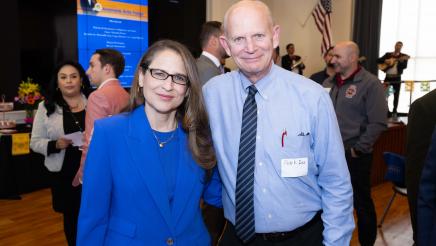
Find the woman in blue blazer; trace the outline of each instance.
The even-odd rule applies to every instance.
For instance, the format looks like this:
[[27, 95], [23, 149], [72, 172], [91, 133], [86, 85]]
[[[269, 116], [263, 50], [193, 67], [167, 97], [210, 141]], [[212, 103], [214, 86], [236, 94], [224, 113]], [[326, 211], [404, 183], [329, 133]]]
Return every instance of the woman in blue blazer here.
[[221, 207], [221, 184], [215, 167], [216, 159], [211, 141], [210, 132], [199, 85], [199, 79], [194, 58], [184, 46], [174, 41], [162, 40], [152, 45], [141, 59], [136, 71], [130, 94], [130, 112], [96, 121], [85, 167], [77, 240], [77, 245], [210, 245], [210, 237], [202, 219], [200, 207], [200, 199], [211, 205]]

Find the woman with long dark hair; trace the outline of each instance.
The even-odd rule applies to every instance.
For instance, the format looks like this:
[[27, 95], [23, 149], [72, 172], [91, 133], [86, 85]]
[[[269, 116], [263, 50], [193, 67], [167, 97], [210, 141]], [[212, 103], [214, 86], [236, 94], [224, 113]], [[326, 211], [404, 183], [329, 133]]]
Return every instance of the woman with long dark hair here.
[[78, 146], [73, 146], [71, 140], [64, 137], [66, 134], [73, 133], [78, 131], [83, 132], [84, 128], [85, 112], [88, 95], [90, 91], [90, 83], [83, 68], [79, 63], [72, 61], [66, 61], [59, 64], [55, 69], [51, 80], [49, 86], [45, 101], [40, 103], [34, 120], [31, 138], [30, 146], [32, 150], [45, 156], [45, 165], [52, 174], [51, 185], [53, 209], [63, 214], [64, 224], [64, 232], [69, 246], [76, 245], [77, 224], [79, 208], [80, 209], [81, 187], [72, 187], [71, 183], [80, 165], [81, 151]]

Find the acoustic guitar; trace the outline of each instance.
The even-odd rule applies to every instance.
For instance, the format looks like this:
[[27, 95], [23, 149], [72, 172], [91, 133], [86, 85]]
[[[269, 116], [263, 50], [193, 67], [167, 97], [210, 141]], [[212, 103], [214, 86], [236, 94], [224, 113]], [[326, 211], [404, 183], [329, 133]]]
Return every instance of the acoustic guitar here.
[[402, 56], [396, 58], [394, 57], [388, 58], [390, 59], [385, 59], [384, 63], [382, 63], [378, 64], [378, 69], [382, 70], [383, 72], [387, 72], [386, 71], [394, 66], [400, 61], [401, 62], [410, 59], [410, 56], [406, 55], [402, 55]]
[[291, 66], [291, 70], [295, 69], [296, 68], [302, 64], [303, 63], [303, 59], [300, 58], [300, 59], [295, 62], [297, 63], [295, 63]]

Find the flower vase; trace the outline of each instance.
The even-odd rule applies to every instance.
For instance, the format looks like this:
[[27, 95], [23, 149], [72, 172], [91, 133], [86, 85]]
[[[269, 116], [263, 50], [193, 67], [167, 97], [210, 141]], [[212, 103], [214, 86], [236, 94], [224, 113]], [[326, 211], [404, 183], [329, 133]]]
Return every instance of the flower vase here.
[[26, 113], [26, 117], [25, 115], [24, 122], [27, 124], [32, 124], [33, 122], [34, 115], [33, 114], [33, 109], [26, 109], [25, 111]]

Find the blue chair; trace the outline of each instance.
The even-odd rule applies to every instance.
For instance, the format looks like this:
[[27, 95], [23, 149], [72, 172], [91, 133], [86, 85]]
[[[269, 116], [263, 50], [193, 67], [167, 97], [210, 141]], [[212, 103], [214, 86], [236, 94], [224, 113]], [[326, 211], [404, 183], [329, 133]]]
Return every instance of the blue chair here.
[[394, 192], [388, 204], [385, 209], [382, 217], [377, 227], [381, 227], [388, 212], [397, 194], [404, 195], [402, 196], [407, 196], [407, 189], [405, 183], [405, 160], [404, 156], [395, 153], [389, 152], [384, 152], [383, 155], [384, 161], [387, 166], [387, 170], [385, 176], [385, 180], [391, 181], [393, 184], [393, 190]]

